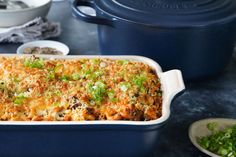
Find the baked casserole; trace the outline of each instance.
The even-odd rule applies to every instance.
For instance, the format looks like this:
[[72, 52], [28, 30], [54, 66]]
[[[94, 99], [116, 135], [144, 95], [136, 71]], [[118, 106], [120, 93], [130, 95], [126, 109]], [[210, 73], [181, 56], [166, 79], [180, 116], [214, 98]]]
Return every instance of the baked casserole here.
[[142, 121], [146, 121], [158, 119], [161, 115], [162, 107], [162, 93], [160, 81], [154, 70], [148, 65], [144, 63], [135, 61], [106, 59], [102, 58], [92, 59], [72, 59], [68, 60], [58, 59], [44, 59], [33, 56], [29, 57], [0, 57], [0, 121], [73, 121], [96, 120], [119, 120]]

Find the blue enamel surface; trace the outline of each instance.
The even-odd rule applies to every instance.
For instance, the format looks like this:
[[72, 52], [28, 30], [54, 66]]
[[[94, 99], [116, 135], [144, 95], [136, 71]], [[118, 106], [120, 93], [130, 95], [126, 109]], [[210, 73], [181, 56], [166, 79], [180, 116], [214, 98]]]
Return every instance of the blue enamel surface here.
[[164, 71], [177, 68], [181, 70], [186, 81], [187, 80], [200, 79], [216, 75], [223, 70], [228, 63], [231, 57], [233, 52], [236, 30], [235, 20], [229, 23], [209, 27], [186, 29], [156, 28], [146, 27], [139, 25], [135, 25], [128, 23], [121, 23], [116, 28], [99, 25], [98, 30], [100, 46], [102, 54], [111, 55], [120, 54], [118, 55], [130, 54], [141, 55], [149, 57], [158, 62], [164, 70]]
[[142, 126], [114, 125], [116, 126], [108, 125], [65, 125], [61, 126], [57, 125], [53, 126], [47, 125], [42, 126], [38, 125], [34, 126], [30, 125], [26, 126], [1, 125], [0, 128], [0, 151], [1, 157], [21, 156], [28, 157], [50, 157], [54, 156], [61, 157], [70, 156], [93, 157], [97, 156], [106, 157], [147, 157], [153, 152], [157, 142], [158, 142], [158, 133], [161, 125], [153, 126]]
[[[182, 8], [177, 14], [175, 19], [169, 18], [170, 23], [163, 22], [158, 18], [151, 18], [155, 22], [150, 24], [150, 21], [143, 21], [121, 17], [117, 17], [109, 8], [115, 7], [118, 9], [127, 8], [124, 6], [121, 7], [118, 1], [127, 4], [132, 1], [134, 4], [134, 0], [130, 0], [127, 2], [123, 0], [107, 1], [102, 1], [94, 0], [85, 5], [95, 8], [97, 12], [97, 17], [92, 17], [82, 13], [76, 9], [78, 4], [78, 6], [84, 5], [78, 0], [74, 4], [73, 11], [74, 15], [80, 19], [89, 22], [98, 24], [98, 35], [101, 53], [105, 55], [139, 55], [148, 57], [153, 59], [159, 63], [163, 68], [164, 70], [179, 69], [183, 72], [184, 80], [197, 80], [214, 76], [220, 73], [226, 66], [232, 56], [236, 34], [236, 10], [233, 10], [234, 6], [236, 8], [236, 1], [228, 0], [224, 1], [220, 0], [203, 0], [198, 2], [194, 0], [189, 2], [193, 2], [199, 5], [202, 3], [207, 6], [201, 6], [199, 10], [195, 9], [196, 12], [187, 11]], [[152, 11], [167, 19], [165, 17], [173, 14], [173, 8], [171, 8], [172, 13], [168, 12], [162, 13], [158, 11]], [[141, 9], [143, 14], [150, 13], [148, 9], [144, 10]], [[184, 2], [180, 0], [176, 0], [172, 1], [165, 1], [170, 3], [177, 2]], [[133, 17], [143, 18], [134, 12]], [[178, 21], [179, 17], [183, 18], [185, 22]], [[216, 9], [218, 7], [217, 14], [210, 9]], [[194, 20], [200, 22], [199, 24], [194, 24]], [[154, 24], [157, 20], [160, 24]], [[124, 10], [121, 13], [122, 16], [125, 12]], [[148, 16], [144, 16], [149, 20], [150, 20]], [[118, 2], [115, 4], [110, 4], [110, 3]], [[139, 0], [140, 3], [145, 1]], [[218, 14], [222, 14], [219, 18]], [[191, 17], [191, 21], [187, 19]], [[226, 5], [224, 7], [220, 5]]]
[[170, 0], [108, 0], [92, 0], [94, 3], [93, 7], [99, 12], [103, 12], [111, 16], [121, 20], [133, 22], [140, 23], [147, 25], [168, 27], [173, 26], [196, 26], [209, 25], [215, 23], [217, 23], [234, 18], [236, 18], [236, 1], [232, 0]]

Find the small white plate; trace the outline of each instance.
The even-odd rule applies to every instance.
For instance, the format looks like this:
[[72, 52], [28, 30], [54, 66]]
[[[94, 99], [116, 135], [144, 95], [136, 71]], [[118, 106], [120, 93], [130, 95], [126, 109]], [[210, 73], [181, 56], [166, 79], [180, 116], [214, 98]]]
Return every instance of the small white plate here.
[[38, 47], [42, 48], [43, 47], [47, 47], [57, 49], [57, 50], [62, 52], [64, 56], [68, 55], [69, 53], [69, 47], [66, 45], [60, 42], [48, 40], [38, 40], [40, 41], [35, 41], [26, 43], [20, 46], [17, 50], [17, 54], [25, 54], [23, 53], [25, 49], [25, 48], [34, 47]]
[[203, 148], [198, 144], [197, 139], [199, 137], [204, 137], [210, 135], [211, 133], [207, 127], [207, 124], [216, 122], [220, 130], [226, 128], [230, 127], [236, 124], [236, 120], [235, 119], [217, 118], [212, 118], [208, 119], [205, 119], [194, 122], [189, 128], [189, 137], [194, 146], [196, 146], [199, 150], [208, 155], [214, 157], [220, 157], [220, 156], [213, 153]]

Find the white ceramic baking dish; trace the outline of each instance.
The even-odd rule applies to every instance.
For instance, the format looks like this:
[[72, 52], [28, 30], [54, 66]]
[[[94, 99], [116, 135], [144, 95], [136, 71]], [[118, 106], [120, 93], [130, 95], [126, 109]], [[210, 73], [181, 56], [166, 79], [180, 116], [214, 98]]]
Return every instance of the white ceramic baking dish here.
[[[147, 64], [155, 70], [160, 79], [163, 93], [163, 98], [162, 115], [159, 119], [150, 121], [89, 121], [67, 122], [22, 122], [0, 121], [0, 139], [3, 139], [0, 145], [0, 147], [5, 149], [0, 149], [0, 154], [13, 155], [20, 154], [25, 156], [29, 155], [34, 156], [42, 156], [40, 155], [49, 156], [65, 156], [63, 155], [88, 157], [97, 156], [114, 156], [112, 157], [120, 156], [124, 157], [141, 156], [147, 156], [155, 147], [155, 145], [158, 140], [158, 135], [160, 127], [166, 122], [170, 115], [170, 106], [172, 101], [176, 95], [184, 90], [185, 88], [181, 72], [178, 70], [174, 70], [163, 72], [160, 66], [154, 61], [148, 58], [139, 56], [56, 56], [40, 55], [40, 57], [47, 59], [68, 59], [91, 58], [99, 58], [122, 59], [142, 62]], [[34, 145], [34, 141], [41, 145], [42, 153], [37, 153], [37, 146]], [[13, 57], [17, 56], [20, 57], [30, 55], [14, 55], [4, 54], [0, 56]], [[10, 146], [17, 146], [15, 151], [10, 151]], [[28, 152], [22, 148], [27, 147]], [[92, 146], [95, 141], [96, 147]]]

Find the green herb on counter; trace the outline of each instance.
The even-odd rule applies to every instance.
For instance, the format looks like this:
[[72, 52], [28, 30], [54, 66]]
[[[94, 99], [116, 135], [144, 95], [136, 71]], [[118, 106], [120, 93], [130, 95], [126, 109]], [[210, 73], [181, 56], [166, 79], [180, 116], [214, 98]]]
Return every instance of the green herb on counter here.
[[236, 125], [233, 126], [225, 129], [223, 130], [219, 130], [217, 123], [209, 123], [208, 125], [207, 123], [207, 128], [211, 131], [211, 135], [204, 137], [202, 137], [197, 140], [200, 146], [201, 146], [205, 149], [206, 149], [223, 157], [236, 157]]

